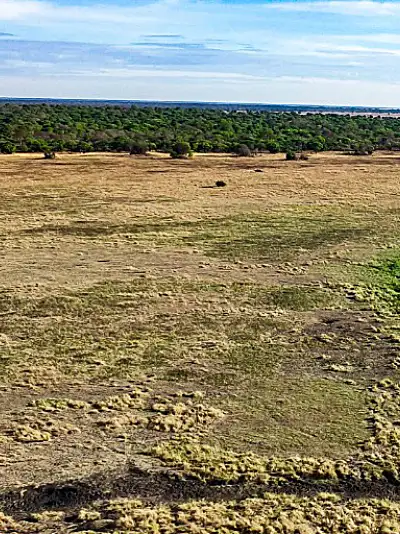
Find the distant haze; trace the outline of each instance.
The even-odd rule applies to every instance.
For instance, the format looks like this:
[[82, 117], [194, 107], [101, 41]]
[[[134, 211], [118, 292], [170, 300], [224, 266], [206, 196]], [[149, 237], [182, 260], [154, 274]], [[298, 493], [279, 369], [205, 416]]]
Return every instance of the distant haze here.
[[231, 111], [256, 111], [279, 112], [350, 114], [357, 115], [363, 115], [388, 116], [395, 117], [400, 116], [400, 108], [359, 107], [353, 106], [348, 107], [344, 106], [300, 105], [241, 103], [217, 102], [195, 102], [151, 101], [129, 100], [101, 100], [79, 99], [57, 99], [35, 98], [4, 98], [0, 97], [0, 104], [11, 103], [35, 105], [33, 104], [64, 105], [105, 106], [115, 106], [170, 107], [220, 109]]

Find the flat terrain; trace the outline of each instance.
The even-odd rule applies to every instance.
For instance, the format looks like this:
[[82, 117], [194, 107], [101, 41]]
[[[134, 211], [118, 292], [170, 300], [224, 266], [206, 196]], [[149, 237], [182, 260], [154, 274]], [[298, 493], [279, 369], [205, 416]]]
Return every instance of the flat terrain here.
[[[362, 158], [333, 154], [314, 155], [306, 162], [285, 162], [282, 155], [241, 158], [209, 154], [182, 161], [159, 155], [135, 158], [117, 154], [60, 155], [50, 162], [37, 155], [0, 156], [0, 510], [0, 532], [181, 532], [393, 533], [399, 531], [399, 421], [400, 259], [400, 156], [382, 153]], [[386, 508], [372, 499], [388, 497]], [[214, 187], [217, 180], [226, 181], [226, 187]], [[330, 520], [319, 513], [331, 509]]]

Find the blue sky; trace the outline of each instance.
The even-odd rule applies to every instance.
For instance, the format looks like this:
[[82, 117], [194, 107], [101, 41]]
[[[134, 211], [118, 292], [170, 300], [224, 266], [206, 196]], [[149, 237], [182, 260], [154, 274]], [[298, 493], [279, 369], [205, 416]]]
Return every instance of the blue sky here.
[[253, 102], [388, 106], [400, 107], [400, 0], [373, 1], [369, 0], [271, 0], [262, 2], [247, 0], [157, 0], [153, 1], [59, 0], [0, 0], [0, 96], [74, 98]]

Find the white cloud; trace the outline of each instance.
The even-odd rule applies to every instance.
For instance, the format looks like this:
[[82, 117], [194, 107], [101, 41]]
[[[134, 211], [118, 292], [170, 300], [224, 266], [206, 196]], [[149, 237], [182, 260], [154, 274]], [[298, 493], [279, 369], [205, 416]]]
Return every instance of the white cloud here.
[[366, 0], [354, 0], [336, 1], [331, 1], [281, 2], [272, 2], [265, 6], [268, 9], [272, 9], [284, 11], [311, 12], [361, 16], [383, 16], [400, 15], [400, 2], [390, 2]]
[[60, 5], [53, 2], [29, 0], [0, 0], [0, 20], [17, 20], [28, 23], [36, 23], [39, 19], [43, 22], [52, 20], [56, 22], [92, 22], [121, 23], [125, 24], [130, 23], [152, 21], [156, 18], [162, 20], [165, 13], [171, 11], [177, 4], [179, 0], [162, 0], [151, 2], [145, 5], [139, 5], [130, 7], [126, 7], [119, 5], [103, 3], [88, 5]]
[[369, 42], [369, 46], [356, 44], [357, 41], [362, 42], [368, 39], [363, 36], [326, 36], [323, 40], [319, 37], [312, 36], [301, 38], [277, 38], [275, 41], [276, 48], [273, 52], [278, 55], [295, 58], [296, 57], [304, 57], [337, 58], [343, 60], [352, 60], [356, 57], [364, 56], [373, 58], [376, 62], [376, 56], [390, 56], [395, 57], [400, 56], [400, 47], [391, 48], [379, 46], [373, 46], [374, 43], [380, 44], [391, 44], [395, 45], [400, 44], [400, 36], [398, 42], [381, 39], [377, 35], [375, 40], [373, 34], [368, 37]]
[[29, 17], [33, 15], [39, 15], [46, 10], [46, 4], [43, 2], [31, 0], [0, 0], [0, 20], [7, 21], [11, 21], [24, 19]]
[[332, 43], [321, 43], [316, 45], [317, 51], [324, 52], [329, 54], [334, 53], [342, 53], [348, 56], [355, 53], [365, 55], [371, 55], [376, 54], [381, 55], [396, 56], [400, 56], [400, 49], [396, 49], [373, 47], [369, 47], [358, 45], [339, 45]]
[[342, 35], [331, 37], [337, 41], [362, 42], [367, 42], [384, 44], [391, 45], [400, 45], [400, 34], [382, 33], [371, 33], [367, 34], [347, 35]]
[[[286, 13], [292, 12], [295, 18], [298, 11], [310, 15], [315, 24], [315, 16], [319, 13], [333, 13], [346, 15], [347, 19], [346, 24], [356, 16], [358, 26], [360, 15], [366, 15], [361, 19], [371, 22], [371, 17], [382, 15], [375, 31], [384, 35], [386, 21], [391, 21], [393, 17], [400, 17], [400, 2], [387, 2], [366, 0], [330, 1], [294, 1], [247, 3], [223, 3], [219, 0], [203, 2], [198, 0], [150, 0], [145, 4], [141, 3], [115, 4], [102, 0], [90, 5], [75, 0], [75, 5], [58, 4], [50, 0], [0, 0], [0, 21], [10, 21], [23, 25], [27, 35], [30, 31], [41, 35], [41, 39], [53, 40], [82, 41], [102, 43], [126, 44], [135, 40], [146, 34], [181, 34], [185, 38], [194, 42], [218, 40], [223, 36], [227, 43], [214, 45], [223, 49], [243, 42], [256, 48], [273, 45], [276, 36], [283, 35], [290, 38], [291, 33], [307, 32], [307, 24], [300, 28], [297, 20], [290, 27], [290, 18]], [[326, 32], [321, 26], [321, 36]], [[249, 49], [248, 54], [255, 54]], [[276, 23], [281, 19], [283, 24]]]
[[[104, 2], [88, 5], [75, 4], [69, 5], [62, 5], [47, 0], [0, 0], [0, 21], [16, 21], [31, 25], [53, 21], [57, 25], [71, 22], [88, 23], [132, 25], [142, 34], [197, 32], [199, 25], [203, 31], [220, 38], [223, 27], [231, 38], [238, 29], [231, 26], [230, 21], [238, 23], [242, 21], [255, 23], [268, 19], [267, 13], [275, 11], [314, 13], [333, 13], [349, 16], [400, 16], [400, 2], [389, 2], [365, 0], [304, 1], [262, 2], [251, 4], [245, 3], [226, 4], [219, 2], [202, 2], [195, 0], [151, 0], [146, 4], [132, 4], [124, 5]], [[243, 27], [243, 33], [251, 33], [247, 30]], [[259, 28], [261, 34], [263, 29]]]
[[18, 59], [6, 59], [3, 63], [3, 67], [15, 69], [22, 69], [27, 67], [33, 69], [42, 69], [54, 67], [54, 63], [46, 62], [33, 61], [29, 61]]
[[168, 78], [177, 79], [181, 78], [199, 80], [223, 80], [228, 82], [232, 81], [265, 81], [267, 77], [231, 72], [200, 71], [186, 70], [137, 69], [131, 68], [94, 68], [92, 69], [80, 70], [78, 69], [71, 72], [72, 75], [83, 76], [92, 76], [120, 78], [144, 78], [148, 79], [157, 78], [167, 79]]
[[[79, 42], [126, 44], [139, 39], [143, 34], [184, 33], [188, 37], [196, 39], [196, 35], [204, 37], [216, 35], [213, 30], [207, 31], [207, 22], [209, 18], [205, 4], [195, 3], [191, 5], [191, 0], [151, 0], [145, 5], [140, 2], [123, 4], [106, 3], [106, 0], [98, 0], [98, 3], [89, 3], [78, 4], [79, 0], [75, 0], [75, 5], [58, 4], [52, 1], [30, 0], [0, 0], [0, 22], [4, 21], [12, 24], [10, 28], [22, 38], [54, 41], [61, 40]], [[223, 16], [224, 8], [216, 11], [216, 16]], [[214, 5], [210, 4], [211, 10], [215, 12]]]

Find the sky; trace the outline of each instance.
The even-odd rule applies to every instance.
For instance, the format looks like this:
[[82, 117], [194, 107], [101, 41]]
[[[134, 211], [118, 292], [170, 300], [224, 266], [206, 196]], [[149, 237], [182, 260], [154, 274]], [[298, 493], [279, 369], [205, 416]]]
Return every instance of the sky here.
[[183, 101], [232, 102], [400, 107], [400, 0], [122, 0], [0, 0], [0, 97], [72, 98]]

